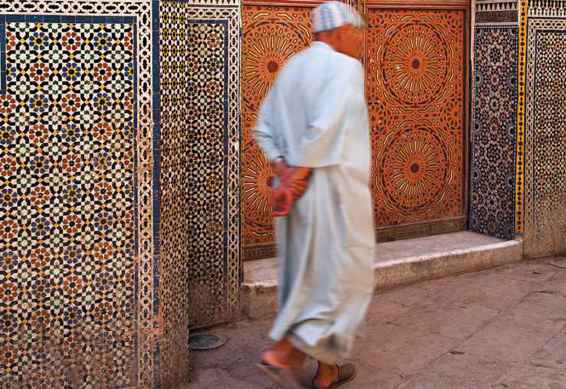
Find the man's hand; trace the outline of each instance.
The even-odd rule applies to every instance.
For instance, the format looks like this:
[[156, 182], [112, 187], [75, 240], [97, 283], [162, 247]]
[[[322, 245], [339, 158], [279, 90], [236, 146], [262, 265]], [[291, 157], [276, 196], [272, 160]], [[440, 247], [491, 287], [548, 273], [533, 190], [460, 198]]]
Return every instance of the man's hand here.
[[286, 185], [291, 192], [294, 201], [298, 200], [304, 193], [308, 187], [308, 183], [310, 178], [311, 170], [310, 168], [298, 167], [289, 168], [290, 170], [288, 177], [286, 181]]
[[288, 167], [288, 166], [283, 158], [279, 158], [277, 159], [271, 163], [271, 165], [273, 172], [276, 176], [281, 177], [285, 171]]
[[292, 192], [283, 186], [279, 186], [279, 187], [272, 189], [272, 214], [274, 217], [285, 216], [289, 213], [293, 201]]
[[272, 163], [273, 172], [279, 177], [280, 184], [277, 188], [273, 188], [272, 193], [272, 201], [273, 217], [286, 216], [289, 212], [293, 203], [299, 199], [303, 195], [306, 190], [308, 185], [308, 181], [310, 177], [311, 169], [299, 167], [291, 167], [282, 159], [278, 159]]

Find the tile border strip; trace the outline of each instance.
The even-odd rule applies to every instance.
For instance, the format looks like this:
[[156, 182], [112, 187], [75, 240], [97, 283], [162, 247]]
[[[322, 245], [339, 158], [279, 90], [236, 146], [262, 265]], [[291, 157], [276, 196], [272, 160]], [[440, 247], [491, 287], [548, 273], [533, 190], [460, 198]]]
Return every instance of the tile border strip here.
[[518, 94], [517, 114], [516, 155], [515, 210], [515, 233], [524, 233], [524, 187], [525, 165], [525, 104], [526, 82], [526, 55], [527, 33], [528, 0], [520, 0], [519, 9], [518, 55], [517, 78]]

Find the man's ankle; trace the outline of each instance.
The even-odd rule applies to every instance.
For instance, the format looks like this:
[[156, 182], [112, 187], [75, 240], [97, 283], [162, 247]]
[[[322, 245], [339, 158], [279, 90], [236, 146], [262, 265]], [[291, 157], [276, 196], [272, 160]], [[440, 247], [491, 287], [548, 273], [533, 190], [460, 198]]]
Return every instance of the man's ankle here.
[[294, 368], [302, 366], [306, 357], [304, 353], [294, 347], [286, 338], [277, 342], [271, 346], [268, 350], [263, 353], [262, 358], [263, 362], [275, 366], [283, 368]]

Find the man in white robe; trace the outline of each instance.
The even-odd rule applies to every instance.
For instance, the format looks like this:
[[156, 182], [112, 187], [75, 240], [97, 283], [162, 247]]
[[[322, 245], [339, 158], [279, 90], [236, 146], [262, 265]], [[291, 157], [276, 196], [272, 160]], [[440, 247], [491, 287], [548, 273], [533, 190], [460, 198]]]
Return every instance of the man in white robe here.
[[362, 18], [350, 7], [340, 2], [326, 2], [313, 11], [313, 29], [315, 40], [310, 47], [292, 57], [281, 71], [262, 105], [255, 130], [256, 139], [278, 175], [283, 176], [292, 166], [310, 170], [309, 181], [288, 183], [289, 187], [306, 187], [305, 191], [292, 206], [287, 216], [276, 218], [276, 231], [280, 271], [279, 282], [279, 311], [270, 335], [276, 343], [263, 354], [261, 366], [274, 380], [286, 387], [292, 387], [292, 372], [303, 364], [306, 355], [318, 360], [318, 368], [312, 384], [315, 389], [334, 388], [352, 379], [356, 371], [351, 364], [338, 365], [338, 361], [348, 356], [357, 330], [365, 316], [374, 289], [374, 230], [369, 185], [371, 149], [367, 109], [364, 90], [364, 73], [359, 58], [363, 47]]

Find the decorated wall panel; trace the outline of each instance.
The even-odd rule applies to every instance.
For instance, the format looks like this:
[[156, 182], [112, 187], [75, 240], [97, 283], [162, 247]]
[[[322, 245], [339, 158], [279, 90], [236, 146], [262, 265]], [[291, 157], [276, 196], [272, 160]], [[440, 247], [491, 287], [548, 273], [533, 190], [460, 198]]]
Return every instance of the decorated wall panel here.
[[187, 11], [189, 3], [176, 1], [160, 1], [160, 8], [160, 190], [160, 227], [159, 236], [160, 244], [159, 257], [160, 261], [159, 278], [159, 304], [161, 332], [159, 347], [159, 382], [162, 387], [176, 387], [186, 382], [189, 374], [188, 331], [189, 322], [188, 285], [189, 264], [187, 260], [190, 237], [187, 213], [189, 209], [189, 195], [188, 176], [190, 167], [188, 163], [188, 133], [186, 123], [189, 106], [189, 94], [187, 88], [189, 80], [188, 64], [186, 58], [189, 51], [188, 22]]
[[524, 216], [525, 202], [525, 193], [524, 195], [525, 184], [525, 120], [526, 56], [527, 23], [529, 0], [518, 0], [517, 4], [518, 14], [518, 63], [517, 92], [518, 96], [517, 107], [516, 163], [515, 204], [515, 233], [524, 233], [525, 215]]
[[78, 3], [40, 0], [36, 1], [1, 1], [0, 40], [2, 45], [0, 173], [0, 231], [0, 386], [28, 385], [32, 387], [95, 386], [148, 386], [154, 383], [155, 344], [152, 336], [155, 316], [154, 251], [155, 239], [153, 200], [157, 192], [153, 186], [154, 162], [154, 125], [152, 111], [156, 101], [152, 88], [152, 3], [148, 1], [86, 1]]
[[539, 3], [530, 6], [531, 16], [528, 22], [526, 66], [526, 100], [525, 121], [526, 129], [525, 212], [526, 241], [525, 246], [526, 254], [530, 256], [542, 256], [566, 250], [566, 211], [564, 205], [566, 201], [566, 168], [564, 153], [566, 146], [566, 79], [564, 75], [564, 65], [566, 61], [566, 13], [560, 18], [561, 9], [544, 7], [545, 3]]
[[275, 256], [274, 240], [268, 184], [272, 174], [269, 164], [253, 138], [252, 132], [259, 107], [278, 71], [289, 57], [306, 47], [310, 42], [310, 7], [279, 7], [263, 5], [243, 6], [242, 86], [242, 179], [241, 183], [242, 197], [242, 240], [244, 260]]
[[458, 228], [463, 228], [465, 181], [465, 80], [466, 69], [465, 14], [464, 10], [406, 10], [370, 8], [368, 16], [367, 95], [371, 117], [373, 162], [372, 183], [375, 219], [379, 240], [386, 231], [384, 227], [429, 223], [441, 220], [455, 220]]
[[[465, 223], [465, 158], [466, 44], [465, 40], [466, 18], [464, 10], [403, 10], [370, 8], [368, 16], [367, 87], [372, 123], [373, 170], [372, 189], [374, 199], [378, 238], [387, 239], [461, 229]], [[274, 256], [272, 220], [270, 215], [269, 192], [270, 169], [251, 133], [259, 106], [283, 61], [309, 43], [309, 8], [250, 6], [244, 6], [243, 87], [243, 148], [242, 171], [243, 259], [251, 259]]]
[[471, 153], [471, 181], [470, 228], [475, 231], [505, 239], [510, 239], [514, 236], [515, 224], [515, 166], [517, 95], [517, 68], [518, 32], [516, 2], [491, 5], [479, 4], [477, 8], [474, 45], [474, 94], [472, 104]]
[[187, 111], [184, 117], [187, 142], [188, 174], [188, 207], [187, 211], [189, 233], [188, 258], [188, 269], [189, 319], [192, 326], [208, 325], [227, 320], [235, 313], [239, 305], [240, 267], [239, 249], [240, 245], [240, 95], [240, 7], [236, 4], [227, 6], [188, 6], [184, 11], [187, 21], [188, 50], [186, 54], [187, 74]]

